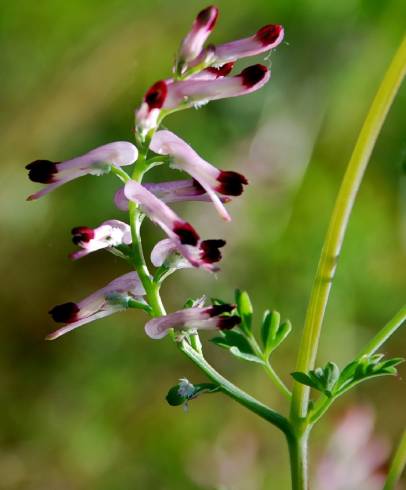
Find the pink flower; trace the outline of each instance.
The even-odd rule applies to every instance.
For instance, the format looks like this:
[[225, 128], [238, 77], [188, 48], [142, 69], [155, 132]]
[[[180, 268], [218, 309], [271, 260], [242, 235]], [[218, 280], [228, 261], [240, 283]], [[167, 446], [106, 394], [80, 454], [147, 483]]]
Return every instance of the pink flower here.
[[102, 288], [78, 303], [70, 302], [55, 306], [49, 312], [53, 319], [57, 322], [65, 323], [66, 325], [47, 336], [47, 340], [53, 340], [83, 325], [93, 321], [110, 315], [116, 312], [124, 310], [136, 304], [143, 303], [143, 298], [145, 291], [139, 279], [138, 275], [134, 272], [130, 272], [114, 280]]
[[76, 227], [72, 229], [72, 241], [82, 249], [71, 254], [70, 257], [75, 260], [87, 255], [95, 251], [103, 249], [109, 249], [122, 245], [127, 245], [132, 242], [130, 226], [127, 224], [118, 220], [109, 220], [104, 222], [98, 227], [93, 229], [85, 226]]
[[137, 182], [131, 180], [125, 184], [124, 191], [126, 198], [137, 203], [145, 214], [164, 231], [172, 243], [174, 248], [194, 267], [201, 267], [211, 271], [219, 270], [214, 264], [215, 261], [208, 260], [209, 255], [209, 251], [204, 255], [204, 242], [202, 242], [198, 234], [191, 224], [183, 220], [170, 208], [142, 185]]
[[219, 170], [204, 160], [185, 142], [173, 133], [167, 130], [160, 130], [152, 137], [150, 148], [156, 153], [163, 155], [170, 155], [173, 159], [173, 167], [188, 173], [197, 181], [210, 197], [221, 217], [229, 221], [230, 217], [217, 193], [225, 195], [239, 196], [243, 191], [243, 186], [249, 183], [243, 175], [236, 172]]
[[148, 89], [144, 97], [144, 99], [140, 107], [136, 112], [136, 128], [144, 135], [157, 126], [160, 113], [167, 96], [168, 88], [167, 90], [168, 82], [166, 81], [158, 81]]
[[154, 318], [145, 324], [145, 332], [150, 338], [157, 339], [163, 338], [167, 333], [169, 329], [173, 328], [176, 330], [228, 330], [239, 324], [241, 320], [239, 316], [235, 315], [231, 316], [223, 316], [224, 313], [230, 313], [235, 309], [235, 305], [225, 304], [200, 308], [202, 307], [198, 307], [181, 310], [161, 317]]
[[[211, 200], [209, 196], [197, 181], [193, 179], [154, 183], [143, 183], [143, 186], [149, 191], [165, 203], [169, 203], [185, 201], [197, 201], [210, 202]], [[114, 202], [118, 209], [124, 211], [128, 211], [128, 200], [125, 195], [123, 186], [116, 193], [114, 197]], [[231, 201], [230, 197], [222, 196], [220, 198], [223, 203], [226, 203]]]
[[[187, 268], [192, 266], [191, 262], [178, 253], [177, 247], [171, 239], [164, 239], [156, 244], [151, 253], [151, 261], [156, 268], [164, 265], [172, 269], [176, 269]], [[197, 263], [201, 264], [201, 266], [213, 271], [219, 270], [214, 264], [220, 261], [222, 257], [221, 251], [219, 249], [225, 246], [226, 242], [220, 239], [212, 239], [208, 240], [199, 241], [195, 247], [190, 247], [189, 253]]]
[[183, 40], [181, 44], [177, 58], [177, 71], [182, 72], [183, 67], [189, 62], [195, 59], [201, 52], [205, 42], [214, 28], [218, 17], [218, 9], [213, 6], [209, 6], [200, 12], [193, 23], [192, 28]]
[[196, 80], [192, 78], [167, 84], [167, 94], [162, 109], [175, 109], [183, 105], [186, 107], [196, 105], [200, 105], [208, 102], [214, 100], [245, 95], [260, 89], [270, 78], [270, 71], [263, 65], [258, 64], [247, 67], [239, 74], [234, 76], [217, 78], [214, 80]]
[[134, 145], [128, 142], [115, 142], [96, 148], [81, 156], [62, 162], [53, 162], [46, 160], [37, 160], [25, 166], [29, 171], [29, 177], [31, 181], [47, 184], [47, 187], [28, 197], [28, 200], [34, 200], [50, 192], [56, 188], [70, 181], [87, 174], [99, 176], [110, 172], [112, 166], [122, 166], [129, 165], [136, 161], [138, 156], [138, 150]]
[[[216, 65], [238, 60], [239, 59], [256, 55], [269, 51], [279, 45], [282, 41], [284, 37], [284, 31], [283, 26], [275, 24], [269, 24], [264, 26], [260, 29], [252, 36], [220, 45], [212, 46], [208, 49], [210, 54], [210, 58]], [[201, 63], [207, 55], [204, 50], [196, 60], [194, 64]]]
[[[228, 77], [212, 70], [205, 71], [203, 76], [195, 76], [183, 81], [162, 80], [157, 82], [148, 90], [140, 107], [136, 112], [136, 127], [144, 136], [152, 129], [156, 128], [159, 122], [159, 118], [162, 110], [169, 111], [192, 106], [198, 106], [214, 100], [245, 95], [260, 89], [270, 78], [270, 71], [264, 65], [258, 64], [245, 68], [240, 74]], [[223, 71], [226, 73], [230, 65]]]

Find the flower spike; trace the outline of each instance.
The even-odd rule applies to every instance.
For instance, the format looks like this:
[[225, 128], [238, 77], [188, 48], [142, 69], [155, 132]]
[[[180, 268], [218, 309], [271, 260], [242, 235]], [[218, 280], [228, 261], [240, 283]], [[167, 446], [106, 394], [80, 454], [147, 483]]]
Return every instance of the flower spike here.
[[176, 69], [177, 73], [181, 73], [185, 67], [185, 65], [199, 56], [202, 50], [204, 44], [215, 26], [219, 12], [217, 8], [213, 6], [209, 6], [200, 12], [199, 13], [193, 23], [192, 28], [183, 40], [180, 47], [177, 57]]
[[34, 200], [50, 192], [56, 188], [70, 181], [87, 174], [99, 176], [109, 172], [112, 166], [123, 166], [132, 164], [138, 158], [138, 150], [132, 143], [119, 141], [101, 146], [81, 156], [62, 162], [53, 162], [46, 160], [37, 160], [27, 165], [26, 169], [30, 171], [28, 175], [31, 181], [47, 184], [45, 188], [34, 194], [29, 196], [27, 200]]
[[238, 315], [226, 316], [222, 315], [225, 313], [230, 313], [235, 309], [235, 305], [223, 304], [200, 308], [200, 307], [181, 310], [162, 317], [154, 318], [145, 324], [145, 331], [148, 336], [153, 339], [161, 339], [166, 335], [169, 329], [173, 328], [176, 330], [192, 330], [196, 329], [201, 330], [228, 330], [239, 324], [242, 321]]
[[[259, 29], [254, 35], [246, 38], [215, 46], [211, 46], [209, 50], [211, 59], [215, 65], [223, 64], [243, 58], [257, 55], [269, 51], [279, 45], [282, 41], [284, 37], [284, 31], [283, 26], [276, 24], [268, 24]], [[197, 64], [205, 59], [206, 53], [202, 52], [195, 62]]]
[[109, 220], [104, 222], [98, 227], [93, 229], [88, 227], [80, 226], [72, 229], [72, 241], [82, 249], [70, 254], [70, 258], [74, 260], [78, 259], [98, 250], [107, 249], [121, 245], [127, 245], [132, 242], [130, 226], [127, 224], [118, 220]]
[[[148, 190], [165, 203], [171, 203], [185, 201], [192, 201], [209, 202], [211, 201], [210, 197], [197, 181], [193, 179], [189, 179], [187, 180], [181, 180], [156, 183], [143, 183], [142, 185]], [[128, 211], [128, 200], [125, 195], [124, 191], [124, 187], [119, 188], [114, 197], [114, 202], [117, 208], [123, 211]], [[223, 203], [227, 203], [232, 200], [226, 196], [220, 196], [220, 198]]]
[[224, 195], [239, 196], [243, 191], [243, 186], [248, 184], [247, 178], [237, 172], [220, 170], [204, 160], [185, 142], [173, 133], [167, 130], [160, 130], [152, 137], [150, 148], [155, 152], [162, 155], [170, 155], [174, 160], [173, 166], [190, 174], [209, 195], [221, 217], [228, 221], [231, 219], [222, 202], [216, 192]]
[[143, 302], [143, 298], [145, 291], [138, 276], [135, 272], [130, 272], [114, 280], [102, 288], [78, 303], [68, 302], [54, 307], [48, 312], [56, 322], [66, 323], [66, 325], [47, 336], [46, 340], [53, 340], [83, 325], [126, 309], [131, 306], [131, 302], [135, 301], [139, 303]]

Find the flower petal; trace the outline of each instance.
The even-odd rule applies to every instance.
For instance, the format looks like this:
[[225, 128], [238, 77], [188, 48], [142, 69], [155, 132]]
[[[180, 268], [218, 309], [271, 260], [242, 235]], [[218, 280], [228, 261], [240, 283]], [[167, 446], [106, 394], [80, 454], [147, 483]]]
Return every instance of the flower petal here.
[[126, 142], [119, 141], [101, 146], [81, 156], [62, 162], [53, 162], [46, 160], [37, 160], [25, 166], [29, 171], [28, 176], [32, 181], [47, 184], [47, 187], [34, 194], [29, 196], [28, 200], [34, 200], [48, 193], [58, 187], [72, 180], [87, 174], [96, 175], [102, 175], [110, 171], [111, 166], [123, 166], [132, 164], [138, 158], [138, 150], [133, 144]]
[[197, 329], [210, 330], [218, 328], [231, 328], [240, 322], [239, 316], [228, 316], [226, 317], [220, 316], [224, 313], [229, 313], [234, 310], [235, 305], [224, 304], [200, 308], [201, 307], [184, 309], [161, 317], [154, 318], [145, 324], [145, 332], [150, 338], [157, 339], [163, 338], [167, 333], [169, 329], [173, 328], [177, 330], [188, 329]]

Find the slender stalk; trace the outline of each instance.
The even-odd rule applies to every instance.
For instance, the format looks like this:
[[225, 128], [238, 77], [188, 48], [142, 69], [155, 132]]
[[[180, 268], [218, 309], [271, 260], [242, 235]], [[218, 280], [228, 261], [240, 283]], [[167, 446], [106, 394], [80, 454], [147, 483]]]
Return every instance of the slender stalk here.
[[286, 386], [282, 380], [275, 371], [270, 363], [268, 358], [264, 354], [258, 344], [254, 336], [252, 334], [247, 338], [253, 350], [259, 358], [263, 360], [262, 366], [265, 371], [271, 380], [282, 395], [290, 401], [292, 395], [290, 391]]
[[[406, 38], [405, 36], [385, 75], [371, 106], [360, 133], [351, 157], [338, 194], [323, 247], [307, 311], [303, 333], [296, 367], [297, 371], [307, 372], [314, 367], [322, 324], [337, 263], [341, 250], [350, 215], [372, 151], [387, 114], [406, 72]], [[310, 388], [294, 381], [291, 415], [293, 421], [301, 419], [307, 415]]]
[[294, 436], [287, 436], [287, 440], [289, 452], [291, 473], [292, 490], [308, 490], [308, 479], [307, 470], [308, 466], [307, 459], [308, 432], [298, 437]]
[[399, 479], [406, 465], [406, 429], [403, 433], [400, 441], [390, 465], [388, 475], [383, 490], [394, 490]]
[[264, 366], [263, 364], [264, 369], [274, 384], [282, 395], [290, 401], [292, 396], [292, 395], [290, 391], [276, 372], [268, 360], [264, 360]]
[[401, 309], [372, 339], [357, 355], [356, 360], [364, 356], [369, 356], [374, 354], [393, 334], [406, 320], [406, 305], [401, 308]]
[[290, 437], [292, 437], [290, 425], [288, 420], [277, 412], [268, 407], [240, 389], [225, 378], [219, 373], [206, 361], [202, 355], [192, 348], [193, 347], [184, 340], [178, 344], [179, 349], [201, 369], [206, 375], [210, 379], [219, 386], [220, 390], [250, 410], [277, 427], [283, 432]]

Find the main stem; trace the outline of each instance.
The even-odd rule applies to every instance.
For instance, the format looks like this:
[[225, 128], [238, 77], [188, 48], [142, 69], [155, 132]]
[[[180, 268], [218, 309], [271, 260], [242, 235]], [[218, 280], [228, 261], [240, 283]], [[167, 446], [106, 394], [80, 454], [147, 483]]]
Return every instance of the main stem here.
[[393, 457], [389, 470], [385, 485], [383, 490], [395, 490], [398, 482], [405, 467], [406, 463], [406, 428], [401, 437], [401, 439]]
[[[314, 367], [322, 324], [337, 263], [341, 250], [350, 215], [371, 154], [390, 107], [406, 72], [406, 38], [405, 36], [385, 75], [371, 106], [360, 133], [354, 149], [341, 185], [325, 239], [314, 282], [307, 311], [296, 367], [297, 371], [307, 372]], [[291, 407], [291, 418], [294, 423], [307, 416], [310, 388], [295, 381]]]
[[295, 435], [287, 436], [287, 440], [289, 452], [291, 473], [292, 490], [308, 490], [308, 473], [307, 475], [308, 467], [307, 456], [308, 452], [307, 449], [309, 432], [305, 432], [304, 434], [297, 436]]

